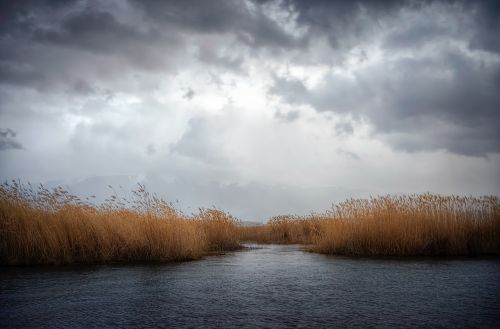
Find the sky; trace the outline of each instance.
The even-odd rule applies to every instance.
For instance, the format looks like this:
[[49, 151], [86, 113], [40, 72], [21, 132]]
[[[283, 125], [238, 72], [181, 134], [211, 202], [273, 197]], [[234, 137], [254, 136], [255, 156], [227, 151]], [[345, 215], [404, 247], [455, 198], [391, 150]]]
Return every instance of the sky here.
[[262, 221], [271, 216], [287, 213], [304, 214], [326, 210], [345, 198], [402, 193], [500, 195], [500, 3], [496, 1], [326, 1], [311, 0], [117, 1], [0, 1], [0, 179], [61, 185], [80, 195], [105, 194], [110, 184], [126, 197], [138, 181], [186, 211], [212, 206], [224, 209], [244, 220]]

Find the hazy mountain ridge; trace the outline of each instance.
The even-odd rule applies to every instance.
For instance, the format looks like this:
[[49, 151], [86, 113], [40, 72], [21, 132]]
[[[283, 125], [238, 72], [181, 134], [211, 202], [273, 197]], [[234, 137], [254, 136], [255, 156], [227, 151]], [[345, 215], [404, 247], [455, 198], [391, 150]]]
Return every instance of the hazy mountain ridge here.
[[185, 213], [196, 212], [198, 208], [215, 207], [229, 212], [244, 222], [255, 224], [265, 222], [269, 217], [287, 213], [306, 215], [313, 211], [319, 213], [330, 208], [332, 203], [341, 201], [350, 197], [368, 197], [370, 192], [331, 187], [322, 187], [306, 188], [291, 186], [259, 184], [259, 183], [222, 185], [215, 182], [201, 183], [181, 178], [168, 181], [157, 175], [149, 175], [128, 175], [94, 176], [81, 179], [49, 181], [43, 184], [49, 188], [61, 186], [78, 196], [84, 198], [94, 195], [96, 202], [101, 202], [115, 193], [117, 197], [132, 198], [131, 191], [138, 188], [138, 184], [145, 185], [148, 191], [154, 193], [173, 204]]

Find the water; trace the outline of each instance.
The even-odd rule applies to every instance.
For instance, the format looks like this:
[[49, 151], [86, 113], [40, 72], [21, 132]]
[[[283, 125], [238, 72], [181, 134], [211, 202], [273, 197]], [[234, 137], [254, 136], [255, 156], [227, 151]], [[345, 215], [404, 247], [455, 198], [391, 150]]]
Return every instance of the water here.
[[261, 248], [209, 257], [199, 261], [162, 265], [78, 266], [66, 267], [0, 268], [0, 327], [24, 328], [33, 327], [44, 328], [161, 327], [170, 328], [259, 327], [272, 328], [337, 327], [500, 327], [500, 261], [496, 259], [461, 259], [457, 260], [429, 259], [358, 259], [320, 255], [303, 252], [299, 246], [261, 246]]

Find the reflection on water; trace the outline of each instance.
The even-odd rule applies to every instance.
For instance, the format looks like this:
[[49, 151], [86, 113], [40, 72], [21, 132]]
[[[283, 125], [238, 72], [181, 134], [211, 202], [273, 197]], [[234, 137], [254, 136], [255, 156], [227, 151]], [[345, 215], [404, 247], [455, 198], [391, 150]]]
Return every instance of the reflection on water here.
[[141, 265], [14, 268], [0, 268], [0, 327], [43, 327], [100, 328], [105, 326], [122, 327], [250, 327], [283, 328], [324, 327], [500, 327], [500, 261], [493, 259], [469, 260], [418, 259], [414, 260], [388, 259], [357, 259], [319, 255], [303, 252], [299, 246], [261, 246], [260, 248], [209, 257], [200, 261], [163, 265]]

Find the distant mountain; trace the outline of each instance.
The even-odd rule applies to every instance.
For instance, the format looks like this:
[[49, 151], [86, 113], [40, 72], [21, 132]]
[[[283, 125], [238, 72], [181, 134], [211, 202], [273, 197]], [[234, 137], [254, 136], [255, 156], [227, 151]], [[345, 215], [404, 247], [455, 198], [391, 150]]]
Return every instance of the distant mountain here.
[[215, 207], [229, 212], [240, 219], [249, 224], [261, 223], [273, 216], [283, 214], [305, 215], [314, 212], [321, 212], [331, 208], [332, 203], [342, 201], [350, 197], [368, 197], [370, 192], [333, 187], [325, 187], [303, 188], [293, 186], [271, 185], [255, 183], [222, 185], [215, 182], [201, 183], [197, 181], [181, 178], [168, 181], [157, 175], [117, 175], [115, 176], [96, 176], [74, 180], [61, 180], [46, 182], [46, 187], [62, 186], [72, 193], [81, 197], [96, 196], [97, 202], [101, 202], [113, 194], [119, 197], [131, 198], [131, 191], [138, 188], [138, 183], [145, 185], [148, 191], [155, 193], [167, 201], [173, 202], [175, 206], [186, 213], [197, 212], [199, 207]]

